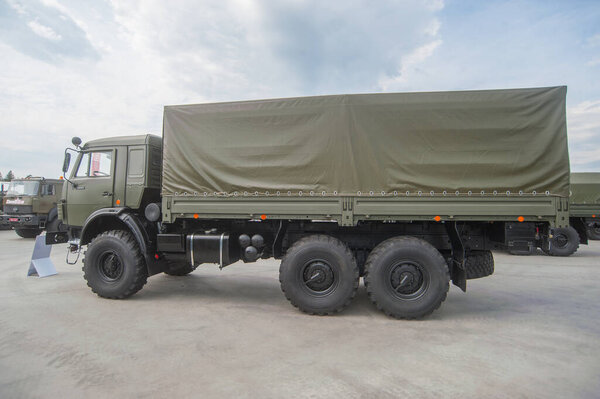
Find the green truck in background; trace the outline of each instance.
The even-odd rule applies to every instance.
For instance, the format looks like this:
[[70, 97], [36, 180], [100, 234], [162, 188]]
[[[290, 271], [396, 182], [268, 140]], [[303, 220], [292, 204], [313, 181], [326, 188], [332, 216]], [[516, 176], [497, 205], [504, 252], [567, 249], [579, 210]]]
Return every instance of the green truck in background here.
[[9, 184], [2, 200], [4, 213], [0, 215], [0, 222], [14, 229], [19, 236], [25, 238], [33, 238], [47, 228], [54, 231], [60, 230], [57, 208], [59, 194], [62, 190], [63, 181], [58, 179], [46, 179], [42, 177], [34, 177], [28, 176], [27, 178], [12, 180]]
[[494, 267], [491, 249], [513, 250], [539, 246], [554, 255], [569, 255], [555, 244], [554, 238], [569, 229], [569, 166], [565, 109], [566, 87], [527, 89], [324, 96], [164, 107], [163, 138], [151, 135], [108, 138], [91, 141], [82, 146], [80, 138], [73, 138], [74, 148], [66, 148], [63, 172], [67, 171], [74, 153], [74, 164], [64, 186], [58, 211], [67, 231], [46, 233], [47, 244], [69, 242], [70, 251], [77, 254], [87, 245], [82, 271], [90, 289], [103, 298], [123, 299], [141, 290], [149, 276], [161, 273], [183, 276], [205, 263], [216, 263], [221, 268], [240, 260], [246, 263], [269, 258], [282, 259], [278, 276], [287, 300], [304, 312], [321, 315], [339, 312], [352, 301], [362, 275], [370, 299], [379, 309], [396, 318], [420, 318], [436, 310], [446, 298], [450, 281], [465, 291], [468, 280], [492, 275]]
[[3, 199], [8, 188], [9, 182], [2, 182], [4, 181], [0, 182], [0, 230], [10, 229], [10, 225], [9, 222], [2, 217], [4, 212], [4, 204]]
[[571, 173], [571, 180], [570, 213], [571, 224], [577, 228], [580, 235], [582, 230], [586, 232], [588, 238], [594, 240], [600, 240], [600, 173]]

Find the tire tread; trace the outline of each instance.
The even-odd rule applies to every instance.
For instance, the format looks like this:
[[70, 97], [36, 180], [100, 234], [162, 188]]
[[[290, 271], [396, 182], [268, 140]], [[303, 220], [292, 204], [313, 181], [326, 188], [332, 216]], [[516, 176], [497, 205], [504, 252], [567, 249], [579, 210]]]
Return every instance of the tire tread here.
[[85, 253], [82, 261], [83, 265], [82, 270], [88, 286], [96, 294], [101, 297], [111, 299], [124, 299], [138, 292], [146, 284], [148, 275], [147, 272], [145, 260], [133, 235], [127, 231], [121, 230], [110, 230], [102, 233], [93, 238], [91, 242], [88, 245], [88, 250], [100, 239], [104, 237], [113, 237], [123, 242], [134, 255], [136, 271], [135, 272], [135, 277], [126, 289], [119, 295], [102, 295], [90, 284], [86, 276], [85, 265]]
[[[337, 239], [326, 235], [322, 235], [312, 235], [304, 237], [296, 241], [287, 251], [282, 260], [280, 269], [279, 278], [281, 288], [287, 300], [295, 307], [307, 314], [323, 316], [338, 313], [347, 307], [352, 301], [356, 294], [359, 283], [359, 270], [352, 252], [344, 243]], [[315, 242], [315, 241], [324, 243], [342, 249], [345, 255], [352, 259], [352, 267], [355, 274], [353, 291], [351, 295], [346, 301], [346, 302], [334, 309], [322, 311], [315, 311], [305, 308], [294, 300], [285, 290], [283, 283], [282, 270], [289, 257], [306, 243]]]
[[371, 301], [377, 308], [388, 316], [398, 319], [411, 320], [422, 318], [429, 315], [439, 308], [446, 299], [449, 287], [450, 273], [445, 260], [440, 253], [436, 251], [441, 261], [446, 265], [445, 270], [445, 276], [448, 282], [446, 291], [434, 306], [426, 312], [420, 314], [408, 316], [400, 314], [396, 314], [388, 309], [384, 309], [382, 305], [377, 301], [371, 286], [371, 276], [369, 272], [371, 265], [375, 259], [399, 243], [411, 243], [425, 247], [426, 242], [415, 237], [403, 237], [390, 238], [379, 245], [370, 253], [365, 266], [365, 271], [364, 282], [368, 296]]

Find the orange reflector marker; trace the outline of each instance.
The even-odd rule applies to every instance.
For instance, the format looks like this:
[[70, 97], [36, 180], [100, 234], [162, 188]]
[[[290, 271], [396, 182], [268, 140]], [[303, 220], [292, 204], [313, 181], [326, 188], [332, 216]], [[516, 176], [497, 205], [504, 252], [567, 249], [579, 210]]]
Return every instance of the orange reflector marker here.
[[436, 216], [435, 215], [434, 220], [438, 222], [441, 221], [441, 217], [440, 216]]
[[266, 220], [267, 216], [264, 214], [263, 214], [260, 216], [261, 220]]
[[116, 205], [120, 205], [120, 201], [118, 198], [116, 201]]
[[520, 222], [523, 222], [524, 221], [524, 217], [522, 216], [520, 216], [516, 219]]
[[199, 217], [199, 216], [197, 213], [192, 216], [196, 219], [200, 218]]
[[59, 179], [62, 180], [65, 178], [62, 176], [60, 176]]
[[597, 217], [595, 216], [597, 215], [592, 215], [593, 218]]

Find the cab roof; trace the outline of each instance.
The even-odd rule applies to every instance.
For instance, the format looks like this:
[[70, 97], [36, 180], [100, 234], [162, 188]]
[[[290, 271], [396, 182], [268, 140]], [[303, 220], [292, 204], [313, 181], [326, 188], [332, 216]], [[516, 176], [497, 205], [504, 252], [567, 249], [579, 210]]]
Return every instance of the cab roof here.
[[88, 142], [83, 145], [83, 149], [87, 149], [91, 148], [108, 146], [129, 145], [145, 145], [147, 144], [155, 146], [162, 146], [162, 138], [159, 136], [148, 134], [144, 135], [124, 136], [111, 137], [93, 140]]

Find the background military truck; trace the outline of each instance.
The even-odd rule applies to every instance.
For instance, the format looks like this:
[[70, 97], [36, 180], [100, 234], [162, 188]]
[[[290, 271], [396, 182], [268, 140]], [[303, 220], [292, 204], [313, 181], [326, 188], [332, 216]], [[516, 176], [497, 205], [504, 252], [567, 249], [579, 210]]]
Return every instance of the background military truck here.
[[152, 135], [110, 138], [91, 141], [80, 148], [81, 139], [73, 138], [74, 149], [66, 149], [63, 171], [68, 170], [72, 152], [77, 155], [63, 192], [58, 215], [68, 227], [67, 233], [47, 233], [47, 243], [70, 242], [73, 253], [88, 245], [83, 264], [84, 277], [94, 293], [107, 298], [126, 298], [141, 289], [149, 276], [162, 272], [173, 275], [186, 275], [204, 263], [217, 263], [221, 268], [239, 260], [250, 262], [271, 257], [282, 259], [278, 277], [287, 300], [304, 312], [323, 315], [340, 311], [352, 301], [362, 274], [370, 300], [387, 314], [399, 318], [419, 318], [433, 312], [446, 298], [450, 281], [465, 291], [467, 280], [493, 274], [492, 248], [522, 248], [540, 243], [551, 250], [551, 237], [569, 227], [569, 166], [565, 110], [566, 87], [534, 89], [326, 96], [164, 107], [163, 139]]
[[577, 229], [582, 237], [585, 233], [589, 239], [600, 240], [600, 173], [571, 173], [570, 217], [571, 223]]
[[10, 225], [8, 221], [3, 216], [4, 211], [2, 210], [4, 209], [3, 200], [4, 196], [10, 182], [6, 182], [0, 181], [0, 230], [10, 229]]
[[32, 238], [41, 233], [44, 229], [49, 228], [54, 231], [60, 230], [57, 208], [57, 203], [62, 187], [63, 181], [56, 179], [46, 179], [42, 177], [29, 177], [22, 179], [16, 179], [11, 181], [3, 199], [4, 213], [0, 218], [14, 228], [16, 233], [23, 238]]

